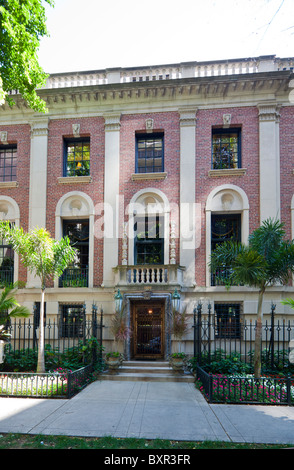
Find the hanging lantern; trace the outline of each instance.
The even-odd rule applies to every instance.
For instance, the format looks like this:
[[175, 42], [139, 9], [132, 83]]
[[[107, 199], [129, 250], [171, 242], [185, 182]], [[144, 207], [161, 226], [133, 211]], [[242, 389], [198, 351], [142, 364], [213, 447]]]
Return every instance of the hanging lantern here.
[[179, 311], [180, 309], [180, 295], [177, 290], [176, 288], [172, 296], [172, 305], [174, 310]]
[[120, 289], [118, 289], [117, 294], [116, 292], [114, 299], [115, 297], [115, 307], [116, 311], [120, 311], [122, 306], [123, 299], [122, 295], [120, 291]]

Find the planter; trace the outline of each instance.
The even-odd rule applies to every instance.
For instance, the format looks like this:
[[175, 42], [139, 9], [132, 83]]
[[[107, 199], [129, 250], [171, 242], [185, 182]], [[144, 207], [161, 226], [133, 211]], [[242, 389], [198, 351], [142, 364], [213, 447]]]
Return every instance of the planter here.
[[5, 345], [6, 344], [5, 341], [1, 340], [0, 341], [0, 364], [4, 362], [5, 355], [4, 351]]
[[184, 368], [186, 360], [186, 355], [181, 353], [178, 354], [176, 353], [170, 357], [170, 362], [171, 366], [175, 371], [180, 372], [184, 370]]
[[183, 370], [184, 366], [184, 362], [183, 358], [172, 358], [171, 361], [171, 365], [174, 370], [178, 371]]
[[106, 355], [106, 359], [105, 357], [106, 363], [110, 371], [116, 371], [120, 366], [122, 362], [122, 359], [121, 354], [113, 354], [115, 355], [108, 354], [110, 355]]

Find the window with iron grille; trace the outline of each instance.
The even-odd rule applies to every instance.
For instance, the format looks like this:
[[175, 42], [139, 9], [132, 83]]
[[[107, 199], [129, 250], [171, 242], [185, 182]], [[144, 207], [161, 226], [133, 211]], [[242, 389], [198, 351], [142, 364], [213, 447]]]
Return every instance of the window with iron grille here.
[[90, 139], [76, 139], [74, 140], [65, 140], [64, 161], [64, 176], [90, 176]]
[[139, 133], [136, 137], [136, 173], [143, 173], [164, 172], [164, 143], [163, 134], [154, 134], [140, 135]]
[[212, 169], [228, 169], [241, 168], [241, 134], [240, 129], [213, 129], [212, 134]]
[[78, 305], [72, 304], [62, 304], [61, 307], [61, 337], [69, 338], [70, 337], [79, 338], [84, 336], [85, 322], [85, 310], [83, 305], [79, 304]]
[[214, 303], [215, 321], [215, 338], [228, 338], [241, 339], [241, 303]]
[[0, 146], [0, 182], [7, 182], [16, 181], [17, 158], [17, 146]]

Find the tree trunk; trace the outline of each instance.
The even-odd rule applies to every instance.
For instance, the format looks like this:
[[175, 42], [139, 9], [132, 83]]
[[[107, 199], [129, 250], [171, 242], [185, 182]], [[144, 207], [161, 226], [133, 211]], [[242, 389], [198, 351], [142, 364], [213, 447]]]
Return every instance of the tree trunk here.
[[255, 342], [254, 363], [254, 376], [255, 378], [259, 378], [261, 374], [261, 353], [262, 331], [262, 322], [263, 314], [262, 310], [265, 287], [262, 287], [259, 292], [258, 303], [257, 317], [256, 328]]
[[42, 288], [41, 298], [40, 311], [39, 335], [38, 348], [38, 355], [37, 372], [40, 373], [44, 373], [45, 371], [45, 363], [44, 342], [44, 306], [45, 292], [45, 288]]

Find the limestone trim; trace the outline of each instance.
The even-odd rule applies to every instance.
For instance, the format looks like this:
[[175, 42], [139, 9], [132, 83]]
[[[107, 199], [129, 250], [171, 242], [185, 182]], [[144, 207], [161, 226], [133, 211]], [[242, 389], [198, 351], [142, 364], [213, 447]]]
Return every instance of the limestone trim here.
[[92, 177], [90, 176], [69, 176], [67, 177], [58, 177], [57, 180], [59, 184], [70, 184], [91, 183], [92, 181]]
[[208, 172], [208, 176], [211, 177], [217, 177], [236, 176], [243, 176], [246, 174], [247, 170], [248, 169], [241, 168], [237, 168], [235, 169], [217, 169], [211, 170]]
[[104, 115], [105, 123], [105, 131], [119, 131], [120, 129], [121, 123], [120, 125], [121, 114], [111, 113]]
[[19, 186], [19, 183], [16, 181], [13, 181], [9, 182], [0, 182], [0, 189], [4, 189], [15, 188]]
[[280, 118], [280, 112], [281, 105], [275, 102], [269, 102], [267, 103], [258, 104], [257, 106], [259, 111], [259, 121], [263, 122], [266, 121], [272, 121], [279, 122]]
[[133, 181], [142, 180], [163, 180], [167, 178], [167, 173], [165, 172], [156, 172], [152, 173], [133, 173], [131, 176], [131, 177]]

